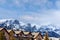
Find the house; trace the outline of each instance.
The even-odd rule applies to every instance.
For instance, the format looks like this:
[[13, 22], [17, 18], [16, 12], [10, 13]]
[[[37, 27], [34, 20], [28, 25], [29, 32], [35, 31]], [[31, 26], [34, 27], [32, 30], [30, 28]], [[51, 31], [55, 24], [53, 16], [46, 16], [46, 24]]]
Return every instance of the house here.
[[42, 38], [41, 33], [37, 32], [32, 32], [33, 38], [35, 40], [42, 40]]
[[18, 31], [14, 31], [16, 35], [16, 38], [19, 40], [24, 40], [27, 39], [25, 40], [29, 39], [25, 37], [29, 36], [27, 35], [29, 32]]
[[10, 35], [10, 36], [14, 36], [15, 34], [16, 33], [12, 30], [7, 30]]
[[23, 38], [26, 40], [32, 40], [33, 37], [32, 36], [31, 32], [24, 32], [24, 34]]
[[15, 32], [17, 35], [17, 39], [20, 40], [32, 40], [32, 34], [30, 32], [20, 31], [15, 31]]
[[[6, 29], [4, 28], [0, 28], [0, 39], [2, 40], [9, 40], [9, 36], [10, 36]], [[3, 39], [1, 39], [1, 38], [2, 38]]]
[[19, 35], [21, 31], [14, 31], [16, 35], [15, 36], [16, 39], [19, 40], [20, 40], [20, 35]]
[[7, 30], [10, 35], [9, 38], [10, 36], [10, 40], [16, 40], [15, 36], [15, 32], [12, 30]]

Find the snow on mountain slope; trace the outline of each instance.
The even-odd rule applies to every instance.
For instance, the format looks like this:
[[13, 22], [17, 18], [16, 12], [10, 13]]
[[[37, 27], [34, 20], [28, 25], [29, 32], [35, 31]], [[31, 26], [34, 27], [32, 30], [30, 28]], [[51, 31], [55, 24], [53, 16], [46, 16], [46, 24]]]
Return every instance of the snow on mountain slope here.
[[[0, 21], [0, 26], [2, 24], [6, 24], [7, 26], [12, 25], [12, 24], [16, 26], [17, 25], [21, 25], [22, 26], [27, 24], [19, 21], [20, 20], [12, 19], [3, 19], [1, 20]], [[41, 25], [40, 29], [43, 30], [53, 31], [57, 29], [59, 27], [54, 26], [56, 25], [50, 24], [48, 25]], [[32, 25], [32, 24], [31, 23], [31, 25]], [[38, 26], [37, 25], [37, 27], [38, 27]]]
[[53, 31], [60, 35], [60, 27], [59, 29], [56, 29]]
[[[0, 26], [2, 24], [6, 24], [7, 26], [12, 25], [12, 24], [16, 26], [17, 25], [21, 25], [22, 26], [27, 24], [19, 21], [20, 20], [12, 19], [3, 19], [1, 20], [0, 21]], [[43, 25], [40, 27], [40, 31], [41, 30], [44, 31], [42, 30], [54, 31], [57, 27], [54, 25], [51, 24], [47, 25]]]
[[40, 31], [54, 31], [56, 28], [57, 27], [51, 24], [48, 25], [43, 25], [40, 27]]
[[12, 28], [16, 28], [14, 27], [18, 28], [15, 26], [19, 25], [17, 26], [19, 27], [20, 24], [18, 20], [12, 19], [4, 19], [0, 21], [0, 26], [3, 26], [9, 28], [9, 27]]
[[[12, 29], [16, 30], [17, 29], [22, 30], [20, 29], [24, 30], [26, 27], [27, 23], [24, 23], [18, 20], [14, 19], [4, 19], [0, 20], [0, 27], [3, 27], [8, 29]], [[58, 26], [51, 24], [47, 25], [40, 25], [40, 29], [39, 27], [36, 31], [38, 31], [44, 32], [45, 31], [52, 32], [52, 31], [60, 35], [60, 28]], [[32, 23], [31, 26], [32, 28]], [[37, 25], [36, 28], [38, 27]], [[35, 25], [36, 25], [36, 24], [35, 23]], [[40, 30], [38, 30], [38, 29], [39, 29]]]
[[48, 25], [43, 25], [40, 27], [40, 31], [44, 34], [44, 32], [48, 31], [49, 32], [49, 35], [51, 35], [53, 34], [50, 34], [52, 32], [56, 33], [54, 35], [55, 36], [59, 37], [56, 35], [59, 35], [60, 37], [60, 27], [59, 27], [55, 25], [50, 24]]

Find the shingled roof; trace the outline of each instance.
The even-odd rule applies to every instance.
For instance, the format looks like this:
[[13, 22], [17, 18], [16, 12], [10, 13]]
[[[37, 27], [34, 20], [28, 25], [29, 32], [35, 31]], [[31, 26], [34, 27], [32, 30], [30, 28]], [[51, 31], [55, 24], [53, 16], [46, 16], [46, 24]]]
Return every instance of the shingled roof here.
[[9, 34], [7, 30], [4, 28], [0, 28], [0, 31], [5, 30], [5, 32], [7, 32]]
[[13, 31], [16, 33], [14, 34], [18, 34], [22, 31]]
[[35, 38], [39, 35], [39, 32], [33, 32], [32, 34], [34, 39]]
[[28, 32], [22, 32], [26, 35], [30, 33]]
[[13, 30], [8, 30], [6, 31], [11, 32]]
[[3, 30], [5, 28], [0, 28], [0, 30]]

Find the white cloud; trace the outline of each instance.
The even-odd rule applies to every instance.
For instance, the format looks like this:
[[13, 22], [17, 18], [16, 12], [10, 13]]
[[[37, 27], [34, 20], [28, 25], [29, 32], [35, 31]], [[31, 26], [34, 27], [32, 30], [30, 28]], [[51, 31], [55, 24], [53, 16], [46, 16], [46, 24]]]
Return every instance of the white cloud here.
[[[20, 16], [20, 20], [26, 21], [26, 22], [30, 23], [34, 23], [40, 25], [46, 25], [51, 24], [60, 25], [60, 10], [46, 10], [45, 12], [37, 13], [33, 13], [33, 16], [31, 12], [30, 11], [31, 15], [26, 15]], [[25, 13], [25, 12], [24, 11], [24, 13]]]
[[[25, 12], [23, 11], [23, 13], [25, 13], [25, 15], [22, 15], [20, 16], [20, 20], [26, 21], [26, 22], [35, 23], [40, 25], [40, 24], [49, 24], [52, 23], [52, 24], [57, 24], [60, 25], [60, 10], [56, 10], [55, 9], [53, 10], [53, 9], [50, 10], [50, 9], [45, 10], [44, 8], [48, 8], [46, 6], [47, 5], [48, 7], [51, 8], [53, 5], [51, 1], [48, 1], [48, 0], [12, 0], [12, 3], [10, 4], [8, 3], [12, 7], [12, 6], [16, 6], [21, 8], [23, 8], [22, 10], [24, 9], [26, 9], [25, 7], [25, 4], [29, 4], [30, 6], [29, 7], [32, 8], [32, 11], [34, 9], [35, 10], [35, 8], [33, 7], [38, 6], [41, 7], [42, 9], [40, 9], [38, 10], [39, 11], [39, 13], [38, 12], [31, 12], [29, 11], [29, 12]], [[2, 10], [2, 11], [0, 11], [1, 13], [4, 13], [5, 12], [5, 14], [8, 14], [8, 15], [14, 15], [14, 13], [16, 13], [15, 16], [19, 12], [11, 11], [10, 10], [8, 11], [8, 10]], [[56, 1], [55, 5], [57, 6], [57, 8], [60, 8], [60, 1]], [[7, 0], [0, 0], [0, 3], [3, 4], [8, 1]], [[3, 12], [3, 11], [5, 11]], [[28, 9], [27, 9], [28, 10]], [[43, 10], [42, 9], [43, 9]], [[37, 11], [37, 10], [36, 10]], [[31, 14], [31, 15], [30, 14]], [[4, 15], [3, 16], [4, 16]]]
[[24, 16], [19, 17], [27, 20], [33, 20], [35, 18], [33, 17], [28, 15], [24, 15]]

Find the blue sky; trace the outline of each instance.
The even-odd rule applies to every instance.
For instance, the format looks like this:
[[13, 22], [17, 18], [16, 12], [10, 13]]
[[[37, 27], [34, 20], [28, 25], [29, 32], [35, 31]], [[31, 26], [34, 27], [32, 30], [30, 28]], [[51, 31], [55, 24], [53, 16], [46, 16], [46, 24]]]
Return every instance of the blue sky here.
[[60, 0], [0, 0], [0, 19], [11, 19], [9, 18], [17, 19], [23, 22], [35, 24], [42, 25], [52, 24], [56, 25], [60, 25]]

